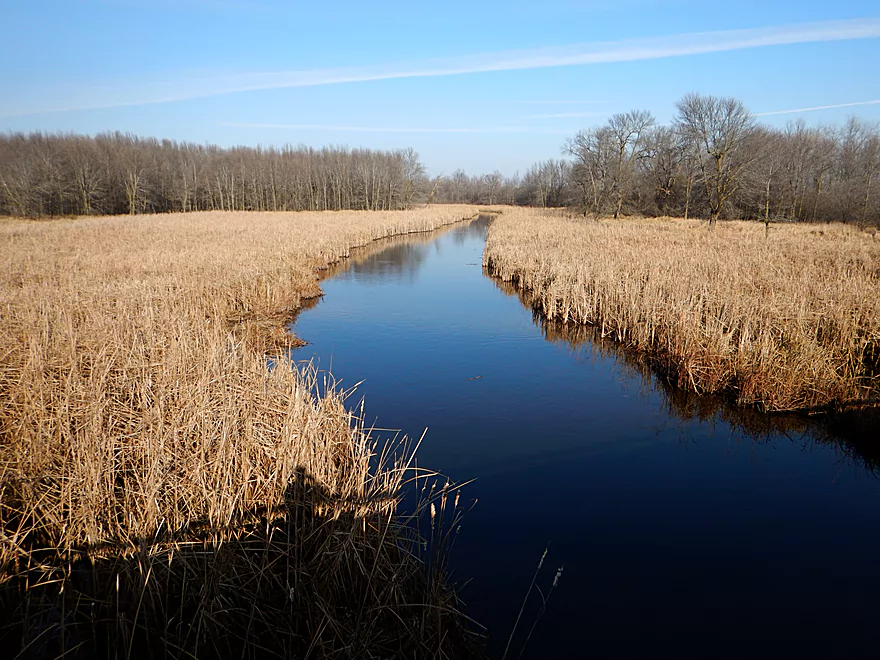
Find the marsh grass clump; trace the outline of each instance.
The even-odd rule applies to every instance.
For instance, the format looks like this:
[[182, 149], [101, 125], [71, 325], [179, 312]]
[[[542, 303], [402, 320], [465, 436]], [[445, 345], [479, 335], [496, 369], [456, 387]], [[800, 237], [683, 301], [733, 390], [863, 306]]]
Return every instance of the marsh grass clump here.
[[[695, 420], [712, 425], [722, 422], [739, 438], [755, 443], [771, 443], [783, 438], [806, 446], [816, 442], [832, 446], [841, 460], [846, 460], [875, 475], [880, 475], [880, 448], [874, 440], [874, 431], [880, 424], [880, 406], [854, 406], [818, 417], [798, 412], [779, 412], [769, 415], [754, 406], [737, 406], [727, 397], [697, 393], [692, 390], [677, 387], [657, 373], [646, 353], [622, 346], [609, 337], [603, 337], [597, 326], [548, 319], [533, 308], [533, 321], [547, 341], [565, 346], [576, 360], [590, 360], [600, 358], [613, 361], [624, 377], [637, 386], [639, 394], [646, 396], [661, 394], [666, 410], [672, 418], [686, 421]], [[507, 295], [518, 295], [525, 306], [532, 306], [528, 296], [509, 283], [495, 279], [496, 286]]]
[[[402, 486], [411, 476], [406, 453], [378, 456], [359, 420], [351, 418], [338, 394], [326, 390], [321, 398], [290, 390], [289, 367], [279, 365], [267, 377], [255, 363], [249, 385], [260, 385], [263, 392], [225, 415], [254, 430], [227, 438], [228, 426], [208, 438], [179, 427], [173, 441], [145, 443], [96, 490], [103, 508], [95, 510], [92, 502], [76, 501], [85, 475], [68, 454], [36, 484], [9, 474], [4, 479], [2, 522], [5, 531], [0, 592], [4, 638], [24, 650], [24, 657], [90, 656], [155, 657], [370, 657], [431, 657], [440, 648], [467, 654], [475, 645], [445, 574], [425, 567], [417, 522], [434, 497], [406, 517], [396, 510]], [[314, 393], [313, 374], [293, 377]], [[304, 428], [322, 443], [304, 443], [299, 435]], [[152, 472], [146, 473], [143, 454], [153, 452]], [[82, 536], [73, 536], [71, 526], [78, 524]], [[63, 494], [74, 499], [70, 504], [58, 501]]]
[[490, 228], [484, 263], [489, 273], [527, 292], [532, 306], [548, 319], [593, 325], [605, 336], [639, 351], [674, 385], [702, 393], [718, 393], [767, 411], [826, 410], [880, 403], [880, 290], [880, 245], [855, 228], [844, 225], [780, 225], [768, 234], [757, 223], [727, 222], [711, 233], [694, 221], [671, 219], [582, 221], [551, 212], [512, 210], [497, 218]]
[[473, 214], [466, 206], [403, 213], [210, 213], [36, 222], [0, 222], [0, 314], [0, 640], [26, 657], [266, 657], [437, 657], [472, 654], [475, 640], [444, 573], [427, 570], [419, 527], [434, 494], [405, 515], [399, 508], [402, 490], [412, 475], [408, 450], [378, 447], [335, 387], [321, 385], [314, 370], [294, 368], [285, 354], [297, 342], [283, 328], [305, 301], [319, 294], [315, 270], [343, 257], [352, 247], [389, 234], [425, 231]]

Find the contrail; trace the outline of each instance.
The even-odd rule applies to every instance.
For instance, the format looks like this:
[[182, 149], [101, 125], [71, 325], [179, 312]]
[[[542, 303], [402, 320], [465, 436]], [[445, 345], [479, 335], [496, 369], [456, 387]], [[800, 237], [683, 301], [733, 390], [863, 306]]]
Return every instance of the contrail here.
[[880, 100], [865, 101], [846, 103], [809, 107], [796, 109], [771, 111], [766, 112], [754, 113], [754, 116], [765, 116], [789, 114], [817, 111], [831, 109], [850, 107], [869, 105], [880, 104]]
[[[187, 78], [136, 85], [105, 83], [98, 89], [81, 86], [70, 90], [47, 89], [48, 98], [42, 101], [31, 101], [29, 106], [14, 108], [9, 102], [17, 96], [13, 91], [5, 95], [6, 103], [0, 107], [0, 117], [5, 117], [55, 112], [153, 104], [195, 99], [249, 91], [377, 81], [383, 80], [442, 76], [646, 60], [791, 44], [863, 39], [880, 37], [880, 18], [863, 18], [745, 29], [694, 33], [492, 53], [428, 60], [418, 63], [376, 65], [371, 66], [242, 74], [207, 78]], [[63, 106], [53, 105], [52, 100], [61, 97], [75, 99]]]

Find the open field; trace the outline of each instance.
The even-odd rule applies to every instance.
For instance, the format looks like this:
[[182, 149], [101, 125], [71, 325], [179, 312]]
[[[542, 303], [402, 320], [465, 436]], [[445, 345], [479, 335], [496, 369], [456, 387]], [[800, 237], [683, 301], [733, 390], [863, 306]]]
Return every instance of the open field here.
[[758, 223], [726, 222], [710, 233], [700, 222], [673, 219], [589, 221], [550, 211], [509, 209], [491, 224], [484, 263], [491, 274], [524, 290], [532, 305], [547, 318], [596, 326], [601, 334], [642, 352], [673, 384], [693, 391], [730, 395], [740, 404], [755, 405], [768, 411], [811, 410], [869, 404], [880, 402], [880, 243], [870, 234], [846, 225], [773, 225], [768, 233]]
[[[414, 555], [420, 545], [396, 508], [403, 482], [411, 477], [403, 457], [377, 460], [368, 432], [345, 409], [341, 392], [319, 396], [315, 374], [297, 372], [284, 358], [268, 369], [266, 355], [281, 355], [295, 341], [283, 328], [305, 299], [319, 294], [317, 270], [377, 237], [431, 229], [476, 213], [475, 207], [446, 206], [408, 212], [210, 213], [40, 221], [0, 220], [0, 621], [0, 638], [37, 656], [64, 654], [81, 645], [75, 655], [279, 655], [320, 657], [409, 656], [466, 649], [455, 599], [434, 559], [429, 573]], [[441, 514], [449, 496], [438, 492]]]

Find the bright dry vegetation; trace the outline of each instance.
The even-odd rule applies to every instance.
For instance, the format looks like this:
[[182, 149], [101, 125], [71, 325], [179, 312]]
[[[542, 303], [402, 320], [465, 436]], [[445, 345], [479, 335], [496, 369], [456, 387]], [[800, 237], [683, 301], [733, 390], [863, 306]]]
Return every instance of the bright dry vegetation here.
[[[672, 125], [658, 127], [649, 111], [621, 112], [565, 141], [566, 159], [535, 164], [523, 178], [456, 173], [429, 179], [414, 150], [207, 147], [121, 135], [0, 135], [0, 214], [27, 217], [91, 215], [47, 222], [0, 219], [0, 633], [34, 654], [141, 655], [443, 656], [467, 654], [471, 648], [443, 570], [446, 533], [438, 534], [439, 520], [458, 516], [458, 498], [438, 491], [426, 558], [413, 521], [394, 508], [410, 472], [400, 454], [379, 461], [366, 431], [344, 406], [344, 393], [320, 388], [316, 373], [294, 369], [284, 353], [296, 342], [284, 329], [305, 300], [319, 295], [316, 271], [376, 237], [431, 229], [476, 213], [476, 206], [447, 206], [402, 212], [416, 203], [451, 202], [568, 207], [577, 219], [560, 212], [506, 208], [491, 227], [485, 261], [491, 273], [516, 286], [545, 318], [586, 325], [634, 350], [677, 386], [701, 393], [715, 392], [764, 410], [822, 410], [875, 405], [880, 399], [880, 243], [874, 236], [880, 215], [880, 126], [854, 119], [839, 127], [763, 127], [737, 99], [690, 94], [679, 100]], [[714, 232], [696, 220], [670, 220], [667, 215], [707, 218]], [[764, 224], [724, 221], [729, 218], [762, 220]]]
[[585, 220], [547, 211], [508, 209], [491, 224], [484, 260], [490, 273], [523, 289], [536, 309], [548, 318], [597, 326], [601, 333], [643, 353], [672, 383], [690, 390], [728, 394], [741, 404], [753, 404], [769, 411], [827, 408], [880, 401], [880, 242], [867, 232], [842, 224], [773, 225], [767, 233], [761, 224], [731, 221], [710, 232], [698, 221], [651, 219]]
[[[1, 636], [36, 656], [59, 656], [75, 648], [86, 656], [261, 656], [270, 653], [291, 657], [446, 656], [468, 649], [453, 591], [443, 582], [442, 555], [421, 564], [415, 524], [395, 510], [404, 482], [412, 478], [405, 453], [379, 460], [367, 431], [344, 407], [342, 392], [319, 393], [314, 372], [299, 372], [283, 356], [294, 340], [283, 330], [304, 299], [319, 294], [316, 270], [347, 254], [352, 247], [391, 234], [429, 230], [473, 214], [474, 207], [448, 206], [408, 212], [206, 213], [45, 221], [0, 220], [0, 614]], [[452, 509], [453, 493], [436, 492], [439, 510]], [[267, 353], [283, 357], [267, 365]]]

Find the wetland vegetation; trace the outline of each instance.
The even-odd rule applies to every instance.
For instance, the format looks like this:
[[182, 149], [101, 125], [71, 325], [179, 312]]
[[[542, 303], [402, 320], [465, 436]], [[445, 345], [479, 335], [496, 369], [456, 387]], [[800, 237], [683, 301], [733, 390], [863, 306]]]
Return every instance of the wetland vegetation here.
[[[705, 625], [705, 639], [731, 634], [727, 619], [743, 620], [741, 640], [785, 638], [759, 626], [776, 617], [805, 637], [821, 621], [865, 623], [876, 616], [878, 503], [876, 430], [880, 385], [880, 194], [880, 129], [855, 119], [840, 127], [768, 129], [735, 100], [690, 94], [679, 102], [672, 126], [660, 126], [643, 110], [613, 115], [605, 125], [578, 132], [562, 146], [569, 158], [538, 163], [522, 177], [452, 175], [429, 179], [413, 150], [207, 147], [117, 135], [0, 135], [0, 215], [0, 300], [0, 638], [28, 657], [263, 657], [474, 657], [526, 646], [566, 656], [587, 628], [597, 652], [619, 649], [619, 639], [645, 640], [627, 648], [642, 655], [683, 619]], [[559, 538], [549, 557], [567, 565], [556, 618], [543, 618], [546, 591], [521, 589], [510, 576], [527, 574], [549, 538]], [[477, 478], [473, 529], [460, 535], [459, 523], [474, 497], [420, 466], [442, 470], [458, 483]], [[474, 607], [464, 608], [453, 577], [469, 585]], [[802, 575], [819, 596], [805, 597]], [[490, 626], [487, 644], [475, 619]], [[845, 591], [847, 606], [831, 607]]]
[[880, 398], [880, 245], [870, 234], [844, 224], [774, 226], [769, 234], [756, 223], [728, 222], [717, 232], [707, 233], [700, 222], [671, 219], [628, 219], [587, 222], [560, 214], [517, 210], [500, 216], [490, 229], [484, 261], [491, 274], [526, 290], [534, 307], [547, 318], [596, 326], [602, 335], [646, 353], [654, 365], [679, 388], [731, 396], [738, 404], [756, 405], [767, 411], [816, 410], [876, 404]]
[[[530, 226], [551, 222], [540, 213], [517, 218], [515, 209], [499, 209], [502, 216], [441, 232], [431, 243], [398, 239], [369, 246], [322, 283], [326, 296], [296, 319], [295, 331], [310, 342], [292, 353], [294, 359], [330, 370], [346, 387], [354, 387], [380, 437], [427, 432], [418, 452], [419, 464], [435, 468], [459, 482], [477, 478], [461, 492], [470, 509], [456, 537], [450, 567], [456, 580], [471, 579], [460, 591], [469, 615], [487, 626], [490, 657], [502, 657], [538, 560], [551, 541], [537, 585], [546, 597], [560, 566], [565, 568], [545, 612], [539, 592], [532, 590], [510, 647], [514, 658], [526, 642], [526, 657], [578, 657], [586, 639], [596, 656], [647, 656], [660, 644], [694, 658], [719, 639], [728, 640], [718, 656], [739, 657], [755, 645], [783, 645], [795, 654], [864, 653], [871, 643], [879, 575], [873, 569], [880, 509], [876, 477], [878, 454], [871, 432], [878, 419], [853, 410], [833, 416], [761, 411], [760, 407], [682, 389], [656, 372], [646, 353], [625, 346], [598, 326], [548, 319], [527, 292], [481, 271], [479, 256], [506, 216]], [[712, 235], [721, 238], [729, 228], [725, 222]], [[750, 225], [764, 241], [763, 226]], [[705, 225], [692, 232], [708, 235]], [[853, 632], [841, 640], [842, 627]]]
[[241, 656], [265, 654], [363, 657], [370, 653], [412, 656], [449, 648], [467, 654], [469, 634], [444, 574], [423, 571], [416, 510], [403, 515], [397, 507], [402, 485], [413, 476], [408, 452], [379, 449], [337, 388], [318, 386], [315, 373], [279, 358], [297, 341], [283, 327], [306, 299], [319, 295], [316, 270], [345, 256], [351, 248], [391, 234], [427, 231], [474, 214], [475, 209], [461, 206], [408, 212], [269, 214], [212, 213], [79, 219], [52, 223], [17, 220], [2, 221], [2, 366], [0, 370], [0, 602], [3, 639], [29, 656]]

